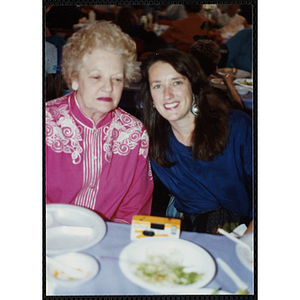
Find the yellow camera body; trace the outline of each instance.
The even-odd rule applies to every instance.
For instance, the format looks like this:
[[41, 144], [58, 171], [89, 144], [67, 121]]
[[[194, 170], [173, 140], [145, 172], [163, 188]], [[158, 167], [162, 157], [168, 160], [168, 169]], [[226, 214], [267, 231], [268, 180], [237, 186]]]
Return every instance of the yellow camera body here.
[[132, 218], [131, 231], [131, 240], [134, 240], [142, 238], [153, 237], [170, 237], [179, 238], [180, 234], [181, 220], [179, 219], [167, 218], [163, 217], [151, 216], [136, 215]]

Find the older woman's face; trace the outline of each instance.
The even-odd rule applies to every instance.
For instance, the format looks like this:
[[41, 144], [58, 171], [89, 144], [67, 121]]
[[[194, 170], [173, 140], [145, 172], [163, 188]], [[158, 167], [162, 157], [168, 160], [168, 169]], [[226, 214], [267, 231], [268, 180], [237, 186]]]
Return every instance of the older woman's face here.
[[194, 119], [193, 115], [190, 111], [192, 104], [192, 91], [190, 82], [187, 78], [176, 71], [170, 64], [163, 62], [156, 62], [149, 68], [149, 82], [151, 95], [156, 108], [160, 115], [172, 124], [173, 122], [190, 121]]
[[115, 54], [103, 49], [95, 49], [91, 54], [87, 54], [83, 59], [83, 63], [78, 75], [73, 80], [78, 83], [77, 99], [81, 108], [85, 114], [96, 122], [105, 116], [109, 112], [118, 106], [121, 97], [124, 84], [124, 65], [121, 56], [117, 54]]

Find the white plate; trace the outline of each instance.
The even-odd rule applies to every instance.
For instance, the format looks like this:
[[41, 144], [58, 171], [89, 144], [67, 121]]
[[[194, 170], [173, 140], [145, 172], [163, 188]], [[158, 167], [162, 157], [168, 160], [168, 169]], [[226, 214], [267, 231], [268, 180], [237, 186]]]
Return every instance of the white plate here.
[[[58, 255], [53, 257], [56, 261], [47, 261], [47, 268], [48, 280], [52, 280], [55, 283], [65, 286], [77, 286], [86, 282], [90, 280], [96, 276], [99, 271], [99, 265], [97, 260], [91, 256], [86, 254], [69, 252], [64, 254]], [[64, 265], [72, 268], [78, 270], [82, 271], [82, 275], [77, 278], [75, 277], [70, 279], [73, 275], [68, 273], [68, 271], [64, 270]], [[63, 265], [63, 266], [60, 265], [60, 261]]]
[[[199, 246], [186, 240], [155, 237], [132, 242], [123, 249], [119, 258], [119, 265], [124, 275], [134, 283], [146, 289], [156, 292], [165, 294], [184, 293], [188, 293], [189, 290], [193, 291], [197, 288], [205, 287], [214, 277], [216, 272], [216, 265], [214, 260], [206, 250]], [[187, 285], [179, 284], [160, 285], [156, 283], [151, 283], [146, 281], [135, 275], [135, 263], [145, 263], [149, 262], [149, 255], [152, 255], [159, 259], [170, 260], [178, 262], [180, 266], [186, 266], [184, 272], [188, 273], [190, 272], [203, 273], [203, 276], [195, 282]]]
[[[248, 249], [238, 244], [236, 246], [236, 252], [239, 259], [246, 268], [253, 272], [253, 258], [251, 254]], [[252, 250], [253, 248], [253, 233], [249, 233], [240, 238], [240, 239], [248, 245], [249, 245]]]
[[[232, 73], [233, 78], [247, 78], [251, 77], [251, 73], [243, 70], [237, 69], [236, 70], [236, 71], [233, 75]], [[231, 70], [233, 70], [233, 68], [221, 68], [217, 70], [217, 73], [220, 75], [225, 75], [229, 73], [230, 73]]]
[[253, 85], [251, 86], [244, 83], [245, 81], [249, 83], [250, 83], [254, 84], [253, 83], [252, 79], [246, 78], [241, 78], [234, 80], [234, 84], [235, 83], [239, 85], [247, 88], [252, 91], [253, 87]]
[[103, 219], [97, 214], [89, 209], [74, 205], [62, 204], [47, 204], [46, 209], [46, 249], [47, 255], [52, 255], [67, 252], [78, 251], [86, 249], [95, 245], [105, 236], [106, 230], [106, 225]]

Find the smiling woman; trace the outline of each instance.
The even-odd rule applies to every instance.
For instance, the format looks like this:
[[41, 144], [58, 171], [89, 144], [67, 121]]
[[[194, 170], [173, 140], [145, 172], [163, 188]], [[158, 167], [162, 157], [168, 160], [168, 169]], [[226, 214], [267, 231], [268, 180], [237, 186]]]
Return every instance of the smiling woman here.
[[149, 215], [151, 209], [153, 182], [148, 157], [148, 150], [149, 142], [146, 130], [142, 123], [133, 116], [118, 108], [124, 85], [135, 78], [136, 45], [129, 36], [122, 32], [118, 26], [106, 21], [89, 23], [69, 38], [63, 49], [62, 68], [62, 74], [68, 86], [73, 92], [65, 96], [46, 103], [46, 203], [60, 203], [73, 204], [86, 207], [95, 211], [106, 220], [120, 222], [131, 223], [133, 215], [140, 214]]
[[[194, 117], [190, 110], [192, 103], [192, 94], [191, 85], [187, 78], [178, 73], [169, 63], [157, 62], [151, 66], [149, 70], [149, 76], [150, 90], [154, 105], [160, 115], [167, 120], [168, 120], [174, 130], [174, 133], [181, 142], [189, 147], [190, 132], [192, 131], [194, 124]], [[180, 126], [185, 126], [185, 131], [178, 130]]]
[[232, 230], [241, 223], [248, 225], [252, 217], [252, 141], [251, 118], [242, 111], [232, 110], [214, 93], [209, 84], [206, 76], [195, 59], [191, 55], [175, 49], [163, 49], [143, 60], [141, 67], [142, 78], [139, 98], [139, 104], [143, 109], [144, 121], [149, 137], [150, 144], [149, 152], [152, 169], [173, 196], [171, 199], [167, 213], [167, 217], [177, 217], [183, 215], [183, 229], [203, 232], [216, 233], [217, 228], [229, 225], [226, 230]]

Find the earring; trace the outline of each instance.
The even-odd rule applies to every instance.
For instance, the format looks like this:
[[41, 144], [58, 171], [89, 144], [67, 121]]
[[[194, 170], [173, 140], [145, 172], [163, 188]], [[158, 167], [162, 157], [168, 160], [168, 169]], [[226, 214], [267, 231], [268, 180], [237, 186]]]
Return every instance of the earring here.
[[154, 102], [153, 103], [153, 108], [156, 108]]
[[75, 91], [79, 90], [78, 89], [78, 83], [74, 81], [72, 83], [72, 89]]
[[195, 116], [198, 116], [199, 110], [199, 109], [195, 101], [195, 95], [193, 95], [193, 102], [192, 106], [190, 110]]

